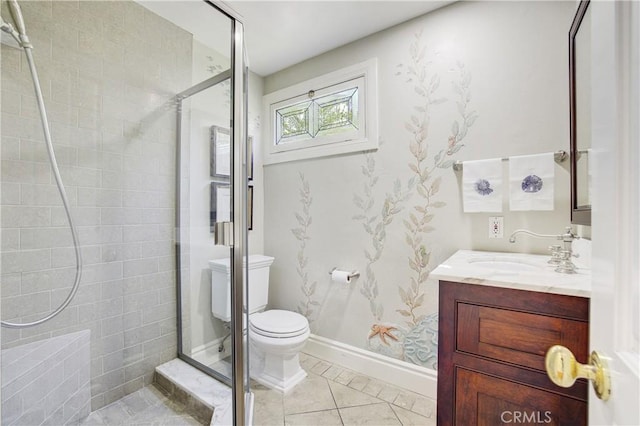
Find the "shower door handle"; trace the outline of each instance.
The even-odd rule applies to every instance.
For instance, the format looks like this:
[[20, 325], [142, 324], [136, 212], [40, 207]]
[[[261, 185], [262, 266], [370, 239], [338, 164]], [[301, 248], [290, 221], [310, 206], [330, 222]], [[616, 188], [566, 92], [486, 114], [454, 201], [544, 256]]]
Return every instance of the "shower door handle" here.
[[217, 245], [221, 245], [231, 247], [233, 244], [233, 226], [232, 222], [214, 222], [214, 243]]

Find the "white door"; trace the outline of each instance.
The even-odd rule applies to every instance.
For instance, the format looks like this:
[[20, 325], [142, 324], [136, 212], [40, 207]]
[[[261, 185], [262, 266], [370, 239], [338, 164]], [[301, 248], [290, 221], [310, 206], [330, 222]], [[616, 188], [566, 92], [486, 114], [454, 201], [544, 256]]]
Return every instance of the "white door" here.
[[593, 196], [592, 205], [593, 279], [590, 326], [590, 350], [596, 350], [608, 361], [611, 374], [611, 398], [606, 402], [598, 399], [591, 388], [589, 396], [589, 421], [591, 425], [640, 425], [640, 248], [640, 110], [638, 106], [640, 79], [638, 62], [640, 58], [640, 4], [636, 2], [608, 2], [592, 1], [590, 5], [592, 22], [592, 104]]

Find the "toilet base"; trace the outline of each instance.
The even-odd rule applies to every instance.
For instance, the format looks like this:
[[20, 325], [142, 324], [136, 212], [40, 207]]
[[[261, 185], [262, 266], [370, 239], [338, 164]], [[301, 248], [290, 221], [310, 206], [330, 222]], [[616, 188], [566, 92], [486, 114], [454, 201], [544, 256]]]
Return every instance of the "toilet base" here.
[[250, 376], [257, 382], [267, 387], [284, 393], [288, 392], [304, 379], [307, 375], [306, 371], [300, 367], [298, 352], [285, 354], [281, 353], [266, 353], [255, 345], [251, 345], [253, 350], [251, 363]]
[[299, 383], [306, 378], [307, 374], [302, 368], [299, 371], [285, 380], [280, 379], [264, 373], [255, 376], [251, 376], [253, 380], [269, 388], [285, 393], [289, 392], [292, 389]]
[[[250, 355], [253, 359], [250, 362], [250, 376], [258, 382], [271, 389], [286, 393], [303, 380], [307, 375], [300, 365], [299, 354], [310, 335], [307, 319], [299, 314], [287, 311], [272, 310], [261, 314], [253, 314], [262, 316], [256, 318], [252, 317], [249, 329]], [[282, 324], [282, 318], [287, 319], [289, 323], [297, 324], [299, 328], [295, 328], [287, 334], [282, 332], [292, 325]], [[258, 328], [258, 324], [262, 325], [262, 328]], [[276, 325], [279, 320], [281, 325]], [[265, 318], [270, 319], [265, 322]]]

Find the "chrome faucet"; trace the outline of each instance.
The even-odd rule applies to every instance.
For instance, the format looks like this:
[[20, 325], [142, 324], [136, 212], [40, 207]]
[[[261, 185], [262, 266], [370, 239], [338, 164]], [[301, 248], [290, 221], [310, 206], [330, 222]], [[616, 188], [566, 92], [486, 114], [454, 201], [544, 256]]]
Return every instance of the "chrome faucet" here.
[[541, 234], [522, 229], [515, 230], [510, 236], [509, 241], [511, 243], [515, 243], [516, 239], [515, 237], [518, 233], [522, 233], [540, 238], [549, 238], [561, 240], [563, 245], [561, 249], [557, 246], [550, 246], [549, 248], [552, 252], [552, 257], [549, 263], [558, 264], [554, 271], [561, 273], [566, 273], [571, 274], [576, 273], [576, 268], [571, 259], [573, 257], [577, 257], [572, 254], [572, 241], [581, 238], [577, 235], [573, 234], [570, 226], [565, 228], [565, 233], [559, 235]]

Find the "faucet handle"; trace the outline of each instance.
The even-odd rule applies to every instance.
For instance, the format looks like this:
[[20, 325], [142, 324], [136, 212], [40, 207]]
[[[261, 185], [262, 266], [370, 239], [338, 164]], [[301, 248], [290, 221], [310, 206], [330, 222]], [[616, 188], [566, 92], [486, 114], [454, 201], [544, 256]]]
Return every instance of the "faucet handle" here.
[[555, 269], [556, 272], [570, 274], [576, 274], [576, 267], [571, 260], [572, 256], [571, 250], [562, 250], [558, 253], [560, 253], [560, 258]]
[[580, 236], [572, 232], [572, 228], [571, 226], [567, 226], [565, 229], [565, 234], [561, 236], [564, 238], [575, 239], [580, 239]]
[[551, 245], [547, 248], [551, 251], [551, 257], [548, 261], [547, 263], [557, 265], [559, 264], [561, 260], [561, 256], [562, 246], [560, 245]]

